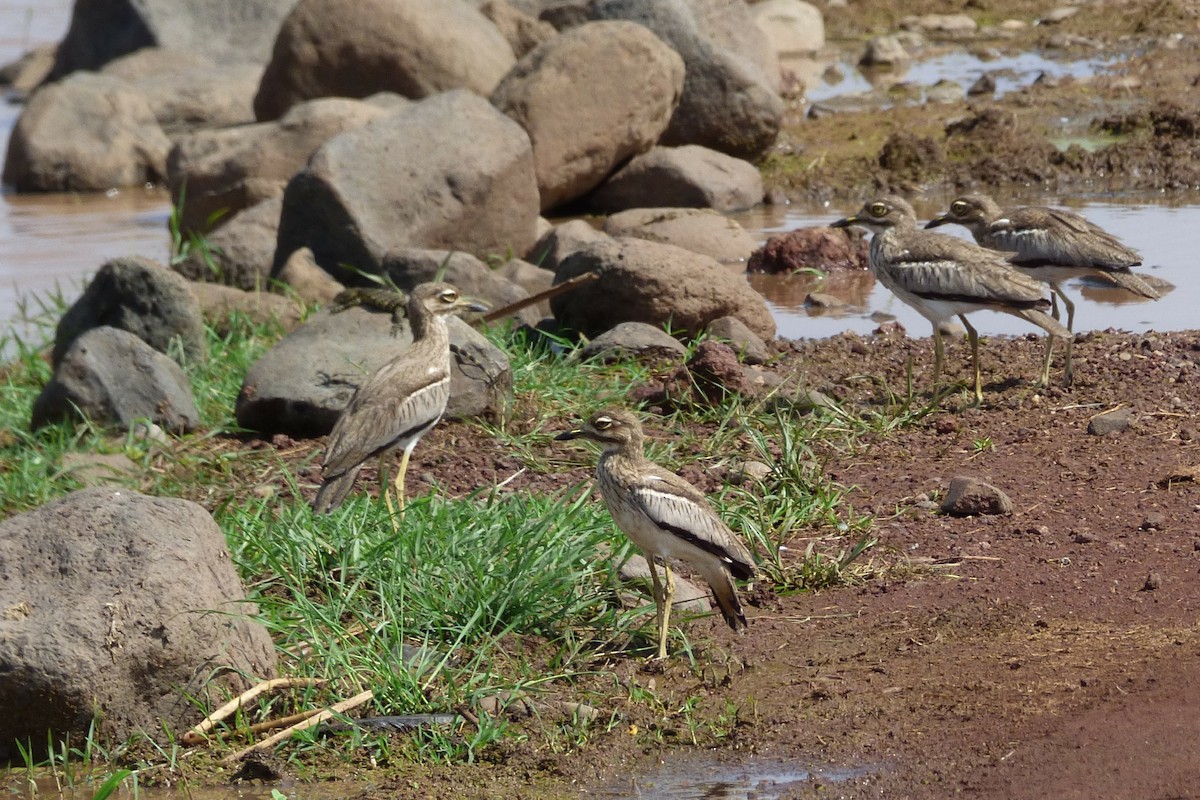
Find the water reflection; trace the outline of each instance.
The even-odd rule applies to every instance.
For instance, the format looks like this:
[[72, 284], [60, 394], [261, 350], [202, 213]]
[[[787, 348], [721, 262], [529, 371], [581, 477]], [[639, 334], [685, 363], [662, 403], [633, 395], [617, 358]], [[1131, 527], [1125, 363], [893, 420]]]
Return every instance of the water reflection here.
[[673, 753], [666, 756], [671, 760], [648, 774], [616, 781], [606, 789], [591, 793], [591, 797], [618, 800], [648, 798], [659, 800], [693, 800], [698, 797], [713, 800], [776, 800], [780, 798], [797, 796], [798, 791], [818, 792], [823, 784], [843, 783], [866, 774], [864, 769], [807, 769], [787, 762], [751, 760], [736, 764], [725, 763], [716, 759]]
[[[997, 198], [1002, 203], [1070, 206], [1141, 252], [1144, 265], [1135, 270], [1157, 284], [1162, 280], [1177, 287], [1155, 302], [1087, 278], [1068, 282], [1064, 289], [1075, 298], [1079, 298], [1076, 331], [1114, 328], [1133, 332], [1183, 330], [1200, 326], [1193, 304], [1197, 283], [1192, 278], [1191, 258], [1200, 248], [1200, 196], [1186, 197], [1183, 205], [1168, 205], [1159, 198], [1142, 197], [1124, 204], [1094, 201], [1067, 203], [1063, 197]], [[780, 336], [788, 338], [823, 338], [849, 330], [866, 335], [878, 327], [878, 312], [894, 315], [913, 335], [926, 335], [928, 323], [884, 288], [865, 279], [853, 282], [834, 275], [824, 285], [805, 275], [752, 275], [749, 282], [766, 298], [776, 320]], [[824, 225], [856, 209], [814, 205], [764, 206], [736, 217], [740, 223], [763, 241], [773, 234], [802, 227]], [[983, 335], [1016, 335], [1028, 332], [1030, 326], [1011, 316], [994, 312], [978, 312], [971, 320]], [[838, 315], [806, 303], [806, 297], [814, 291], [833, 293], [847, 304]], [[923, 220], [943, 209], [950, 197], [932, 197], [914, 204]], [[969, 233], [948, 226], [946, 232], [969, 240]]]
[[998, 97], [1031, 84], [1043, 75], [1049, 78], [1084, 78], [1101, 74], [1120, 63], [1119, 59], [1093, 58], [1064, 61], [1055, 60], [1035, 52], [996, 56], [986, 60], [978, 55], [958, 50], [946, 54], [921, 59], [891, 70], [864, 73], [849, 61], [839, 62], [836, 69], [830, 70], [828, 63], [811, 60], [794, 60], [786, 63], [806, 81], [806, 97], [809, 102], [819, 102], [839, 96], [867, 93], [880, 86], [885, 87], [901, 82], [921, 87], [929, 87], [941, 80], [953, 80], [965, 89], [986, 73], [991, 75], [996, 84], [994, 96]]

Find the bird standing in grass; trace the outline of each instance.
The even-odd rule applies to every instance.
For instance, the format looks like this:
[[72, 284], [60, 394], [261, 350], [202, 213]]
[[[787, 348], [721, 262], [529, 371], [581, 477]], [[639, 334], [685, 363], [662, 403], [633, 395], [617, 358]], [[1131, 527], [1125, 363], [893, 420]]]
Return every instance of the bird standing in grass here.
[[[632, 413], [610, 409], [592, 415], [582, 427], [559, 434], [557, 440], [588, 438], [603, 445], [596, 473], [601, 494], [617, 526], [646, 554], [652, 580], [658, 631], [658, 659], [665, 659], [670, 614], [675, 587], [669, 561], [676, 558], [690, 565], [707, 581], [725, 621], [737, 632], [747, 624], [733, 579], [749, 580], [756, 570], [750, 552], [714, 511], [702, 493], [685, 480], [644, 458], [642, 426]], [[665, 576], [665, 588], [655, 568], [655, 557], [662, 560]]]
[[[947, 212], [929, 221], [925, 227], [930, 228], [952, 223], [965, 226], [980, 246], [1008, 253], [1010, 263], [1035, 278], [1049, 284], [1053, 292], [1052, 298], [1061, 298], [1067, 312], [1067, 328], [1072, 332], [1075, 306], [1060, 285], [1064, 281], [1085, 275], [1100, 276], [1137, 295], [1156, 300], [1161, 294], [1129, 269], [1142, 263], [1140, 255], [1103, 229], [1074, 212], [1036, 206], [1002, 209], [989, 195], [973, 194], [959, 197], [952, 202]], [[1071, 342], [1068, 338], [1063, 378], [1069, 384], [1072, 377]], [[1048, 372], [1053, 347], [1048, 341], [1044, 372]], [[1053, 318], [1059, 319], [1056, 299], [1053, 308]]]
[[412, 333], [412, 345], [377, 369], [359, 386], [338, 419], [329, 438], [323, 468], [323, 481], [312, 506], [317, 513], [329, 513], [342, 504], [365, 461], [378, 456], [382, 491], [395, 527], [397, 510], [393, 505], [387, 476], [387, 458], [398, 449], [403, 453], [394, 485], [399, 513], [402, 517], [405, 501], [404, 479], [410, 456], [420, 438], [434, 427], [444, 413], [450, 393], [450, 358], [447, 319], [458, 311], [484, 311], [487, 307], [461, 297], [455, 288], [445, 283], [429, 283], [416, 286], [407, 302], [407, 314]]
[[[976, 402], [983, 402], [977, 333], [965, 315], [984, 308], [999, 311], [1024, 319], [1040, 327], [1052, 336], [1069, 337], [1068, 330], [1044, 312], [1051, 307], [1041, 283], [1016, 270], [1002, 255], [954, 237], [937, 234], [917, 228], [915, 213], [907, 201], [895, 196], [883, 196], [867, 202], [857, 214], [832, 223], [833, 227], [861, 226], [874, 232], [869, 249], [869, 267], [881, 283], [932, 323], [935, 349], [934, 381], [940, 376], [943, 360], [943, 348], [940, 323], [956, 315], [967, 330], [972, 352]], [[1045, 383], [1049, 377], [1047, 364], [1040, 379]]]

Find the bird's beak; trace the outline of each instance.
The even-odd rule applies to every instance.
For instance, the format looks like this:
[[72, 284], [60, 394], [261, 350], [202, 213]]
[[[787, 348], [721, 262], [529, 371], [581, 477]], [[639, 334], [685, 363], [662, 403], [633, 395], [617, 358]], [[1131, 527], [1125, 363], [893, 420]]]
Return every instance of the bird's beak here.
[[850, 216], [836, 221], [830, 224], [830, 227], [835, 228], [848, 228], [858, 223], [858, 218], [855, 216]]
[[477, 313], [482, 313], [489, 310], [489, 306], [477, 300], [465, 298], [461, 298], [458, 305], [460, 310]]
[[942, 225], [950, 223], [950, 220], [947, 215], [943, 214], [932, 219], [924, 226], [925, 229], [929, 229], [938, 227]]
[[555, 441], [563, 441], [572, 440], [580, 437], [583, 433], [583, 429], [573, 429], [561, 433], [555, 436]]

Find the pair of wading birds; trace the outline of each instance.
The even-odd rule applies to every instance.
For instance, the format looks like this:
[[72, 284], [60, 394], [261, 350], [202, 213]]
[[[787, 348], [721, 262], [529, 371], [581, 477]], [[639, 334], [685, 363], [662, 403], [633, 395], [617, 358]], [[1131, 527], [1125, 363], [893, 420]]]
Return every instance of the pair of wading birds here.
[[[973, 354], [976, 398], [981, 398], [977, 335], [964, 314], [986, 308], [1012, 313], [1068, 340], [1066, 371], [1070, 370], [1069, 330], [1073, 322], [1073, 306], [1058, 283], [1076, 274], [1101, 272], [1119, 285], [1152, 298], [1158, 294], [1128, 270], [1138, 263], [1137, 255], [1108, 234], [1074, 214], [1035, 207], [1004, 213], [989, 198], [969, 195], [953, 202], [948, 213], [932, 220], [927, 228], [954, 221], [969, 227], [981, 244], [1016, 253], [1010, 256], [919, 229], [911, 206], [901, 198], [886, 196], [867, 202], [858, 214], [833, 223], [837, 226], [859, 225], [873, 230], [869, 265], [881, 282], [933, 323], [937, 380], [943, 356], [939, 323], [957, 314], [969, 333]], [[665, 658], [674, 585], [669, 563], [675, 558], [689, 564], [708, 582], [725, 621], [736, 631], [747, 625], [733, 579], [752, 579], [756, 567], [749, 551], [693, 485], [644, 458], [642, 429], [636, 416], [620, 409], [593, 413], [583, 426], [557, 435], [558, 441], [585, 437], [603, 445], [596, 473], [601, 495], [618, 527], [647, 555], [656, 606], [659, 659]], [[413, 345], [382, 366], [359, 386], [330, 434], [323, 467], [323, 482], [312, 505], [318, 513], [329, 513], [344, 501], [365, 461], [378, 456], [382, 492], [394, 527], [403, 511], [405, 474], [413, 448], [444, 414], [451, 387], [447, 317], [462, 310], [481, 311], [484, 307], [464, 298], [448, 283], [418, 285], [406, 303], [413, 338]], [[1057, 306], [1043, 296], [1040, 283], [1013, 267], [1019, 265], [1050, 284], [1069, 310], [1066, 329], [1057, 320]], [[399, 508], [393, 506], [386, 462], [396, 449], [403, 453], [394, 484]], [[1048, 344], [1042, 380], [1048, 379], [1050, 348]], [[659, 579], [654, 560], [662, 560], [665, 583]], [[1053, 306], [1053, 318], [1043, 311]]]

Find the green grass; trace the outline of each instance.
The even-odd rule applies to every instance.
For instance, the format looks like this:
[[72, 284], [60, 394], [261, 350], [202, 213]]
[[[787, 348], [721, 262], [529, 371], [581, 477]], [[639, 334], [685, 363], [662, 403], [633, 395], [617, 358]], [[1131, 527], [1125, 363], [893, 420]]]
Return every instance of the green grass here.
[[[381, 503], [360, 491], [331, 516], [314, 517], [290, 475], [321, 457], [319, 447], [285, 454], [272, 447], [253, 447], [239, 435], [232, 410], [246, 369], [283, 334], [278, 327], [235, 318], [220, 329], [206, 328], [208, 359], [181, 362], [192, 384], [203, 422], [200, 433], [156, 440], [136, 432], [118, 433], [83, 422], [65, 422], [29, 433], [29, 407], [52, 372], [43, 354], [62, 304], [51, 302], [39, 318], [41, 339], [3, 341], [15, 356], [0, 378], [0, 518], [39, 506], [80, 486], [60, 465], [69, 453], [122, 453], [136, 465], [129, 486], [147, 494], [190, 498], [208, 508], [226, 535], [236, 567], [278, 649], [282, 674], [330, 679], [325, 685], [260, 700], [220, 730], [220, 755], [244, 745], [244, 730], [261, 717], [323, 706], [370, 688], [376, 693], [368, 714], [454, 713], [478, 708], [484, 697], [584, 700], [611, 676], [614, 661], [644, 657], [654, 649], [653, 607], [647, 594], [619, 586], [615, 571], [633, 549], [589, 490], [595, 448], [548, 444], [553, 435], [602, 405], [628, 406], [627, 393], [653, 373], [635, 362], [584, 362], [568, 343], [544, 338], [532, 341], [501, 327], [487, 333], [510, 356], [514, 382], [513, 414], [505, 424], [481, 425], [492, 440], [537, 473], [571, 473], [584, 483], [553, 492], [510, 492], [490, 486], [461, 499], [432, 494], [412, 499], [396, 534]], [[760, 558], [761, 578], [778, 591], [822, 589], [859, 580], [870, 571], [871, 519], [855, 512], [846, 499], [848, 489], [828, 479], [823, 466], [830, 453], [852, 449], [864, 435], [880, 435], [929, 413], [908, 390], [869, 415], [838, 407], [802, 414], [768, 396], [749, 402], [731, 394], [712, 405], [681, 404], [667, 417], [647, 418], [648, 456], [674, 470], [698, 462], [708, 471], [755, 459], [770, 466], [763, 481], [724, 488], [709, 498]], [[503, 715], [451, 730], [430, 729], [403, 739], [359, 732], [329, 740], [300, 734], [282, 752], [297, 765], [332, 753], [357, 764], [366, 750], [377, 760], [458, 763], [483, 759], [500, 740], [566, 753], [621, 725], [611, 708], [598, 718], [512, 724]], [[685, 697], [658, 711], [682, 723], [690, 741], [718, 741], [736, 720], [736, 709], [717, 708], [707, 716], [698, 701]], [[140, 774], [179, 775], [177, 730], [121, 759]], [[685, 615], [678, 615], [671, 645], [703, 681], [707, 662], [725, 657], [688, 638]], [[660, 704], [652, 693], [639, 700], [631, 693], [626, 703]], [[60, 748], [59, 768], [73, 754]]]
[[[385, 508], [376, 500], [359, 494], [332, 515], [315, 518], [307, 506], [266, 502], [225, 507], [216, 516], [229, 538], [235, 562], [245, 577], [291, 674], [336, 679], [335, 693], [346, 698], [368, 687], [375, 691], [374, 714], [385, 715], [443, 712], [478, 706], [479, 699], [517, 689], [531, 693], [560, 677], [588, 671], [596, 652], [625, 650], [646, 619], [623, 611], [616, 601], [616, 568], [630, 548], [586, 493], [577, 489], [555, 495], [489, 493], [456, 501], [433, 496], [414, 500], [407, 508], [399, 533], [393, 533]], [[473, 759], [479, 747], [494, 740], [504, 727], [498, 723], [477, 732], [477, 738], [442, 748], [431, 745], [426, 755], [446, 760]]]

